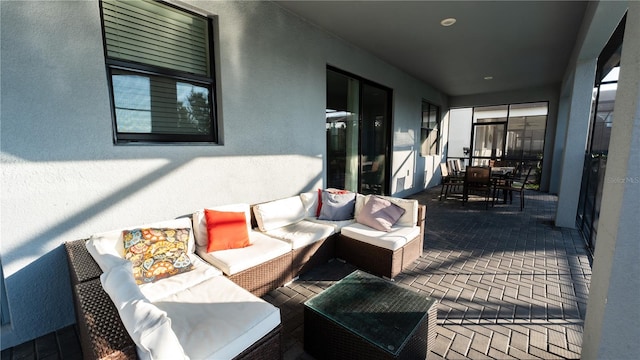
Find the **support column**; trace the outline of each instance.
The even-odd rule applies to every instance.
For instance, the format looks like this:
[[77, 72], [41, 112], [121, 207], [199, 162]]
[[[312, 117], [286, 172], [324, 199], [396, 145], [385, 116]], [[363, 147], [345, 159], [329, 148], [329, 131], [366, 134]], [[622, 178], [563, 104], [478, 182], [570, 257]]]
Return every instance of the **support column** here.
[[615, 117], [610, 141], [594, 259], [593, 270], [584, 331], [582, 359], [627, 359], [636, 358], [640, 352], [640, 260], [640, 208], [638, 204], [640, 197], [640, 41], [640, 2], [630, 1], [623, 43], [620, 73], [614, 111]]
[[569, 110], [569, 98], [565, 96], [561, 96], [559, 103], [556, 124], [556, 131], [552, 156], [552, 162], [549, 187], [548, 193], [553, 194], [558, 194], [559, 188], [563, 152], [565, 147], [564, 143], [566, 135], [566, 131], [568, 126]]
[[586, 142], [588, 133], [593, 89], [597, 63], [595, 59], [580, 60], [575, 69], [570, 100], [569, 116], [565, 136], [560, 175], [560, 184], [558, 194], [558, 202], [555, 223], [557, 227], [575, 228], [577, 208], [579, 198]]

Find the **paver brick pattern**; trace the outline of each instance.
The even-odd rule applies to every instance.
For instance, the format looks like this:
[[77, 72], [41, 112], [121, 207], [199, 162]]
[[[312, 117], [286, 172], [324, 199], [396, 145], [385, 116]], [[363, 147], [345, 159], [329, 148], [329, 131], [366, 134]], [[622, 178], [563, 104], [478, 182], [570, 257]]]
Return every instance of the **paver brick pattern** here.
[[[582, 345], [582, 335], [591, 275], [590, 256], [578, 231], [553, 226], [557, 200], [555, 196], [534, 191], [525, 191], [525, 209], [520, 212], [518, 204], [498, 204], [487, 209], [483, 203], [472, 200], [464, 206], [456, 197], [439, 201], [439, 187], [411, 196], [427, 206], [426, 228], [423, 255], [393, 280], [399, 285], [438, 300], [438, 318], [437, 335], [428, 359], [579, 359]], [[303, 303], [355, 269], [352, 265], [337, 261], [315, 268], [288, 285], [269, 294], [264, 298], [280, 308], [283, 321], [285, 359], [313, 359], [303, 350]]]
[[[488, 209], [481, 203], [472, 200], [463, 207], [459, 199], [438, 200], [440, 188], [435, 188], [412, 196], [428, 207], [423, 255], [393, 280], [399, 285], [436, 299], [438, 308], [437, 336], [427, 359], [580, 359], [584, 319], [591, 275], [590, 257], [579, 234], [574, 230], [553, 227], [557, 197], [527, 190], [525, 208], [521, 213], [518, 204], [499, 204]], [[310, 360], [303, 347], [303, 303], [356, 269], [351, 265], [338, 260], [317, 267], [293, 282], [266, 295], [264, 299], [280, 308], [283, 328], [283, 343], [284, 359]], [[54, 358], [79, 359], [81, 354], [75, 326], [70, 327], [3, 351], [1, 360]]]

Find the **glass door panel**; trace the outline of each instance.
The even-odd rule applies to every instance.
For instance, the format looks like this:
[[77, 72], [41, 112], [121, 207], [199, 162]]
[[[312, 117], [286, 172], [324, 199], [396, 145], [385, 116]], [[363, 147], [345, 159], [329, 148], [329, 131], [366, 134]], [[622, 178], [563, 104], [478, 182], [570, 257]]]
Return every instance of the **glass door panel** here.
[[359, 83], [356, 79], [331, 71], [327, 71], [327, 97], [326, 120], [327, 154], [327, 187], [357, 191], [358, 187], [359, 165], [359, 145], [358, 147], [360, 96]]
[[364, 194], [387, 194], [387, 189], [386, 184], [388, 165], [389, 112], [389, 91], [370, 84], [362, 83], [362, 113], [361, 136], [361, 170], [362, 176], [361, 181], [360, 192]]
[[365, 194], [389, 194], [389, 154], [391, 134], [391, 90], [328, 68], [327, 74], [326, 138], [327, 148], [327, 187], [344, 189]]
[[472, 150], [473, 166], [489, 166], [489, 161], [492, 160], [501, 159], [503, 155], [504, 143], [506, 128], [506, 123], [490, 123], [486, 124], [482, 123], [478, 123], [474, 125], [473, 147]]

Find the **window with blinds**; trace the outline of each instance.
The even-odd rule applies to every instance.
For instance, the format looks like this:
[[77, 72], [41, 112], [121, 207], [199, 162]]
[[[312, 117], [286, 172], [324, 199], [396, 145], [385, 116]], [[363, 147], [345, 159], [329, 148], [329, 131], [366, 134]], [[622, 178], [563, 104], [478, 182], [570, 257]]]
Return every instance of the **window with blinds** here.
[[115, 143], [148, 142], [217, 142], [215, 115], [212, 36], [213, 27], [210, 19], [157, 1], [145, 0], [101, 0], [105, 53], [110, 85], [114, 124]]

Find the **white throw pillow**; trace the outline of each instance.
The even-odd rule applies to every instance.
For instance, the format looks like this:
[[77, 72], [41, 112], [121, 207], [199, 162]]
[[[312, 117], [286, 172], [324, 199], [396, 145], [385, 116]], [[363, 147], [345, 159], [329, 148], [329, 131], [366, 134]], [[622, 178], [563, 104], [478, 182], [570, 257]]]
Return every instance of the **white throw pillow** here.
[[362, 197], [362, 199], [356, 198], [355, 216], [359, 216], [358, 215], [368, 200], [373, 196], [377, 196], [383, 199], [385, 199], [398, 206], [399, 206], [405, 210], [404, 214], [398, 220], [396, 224], [400, 226], [406, 226], [411, 227], [416, 225], [418, 220], [418, 210], [419, 204], [417, 200], [413, 199], [406, 199], [389, 196], [373, 195], [367, 195]]
[[360, 212], [356, 217], [356, 221], [361, 224], [371, 227], [377, 230], [388, 232], [391, 228], [405, 212], [405, 209], [399, 206], [394, 204], [388, 200], [377, 196], [371, 196]]

